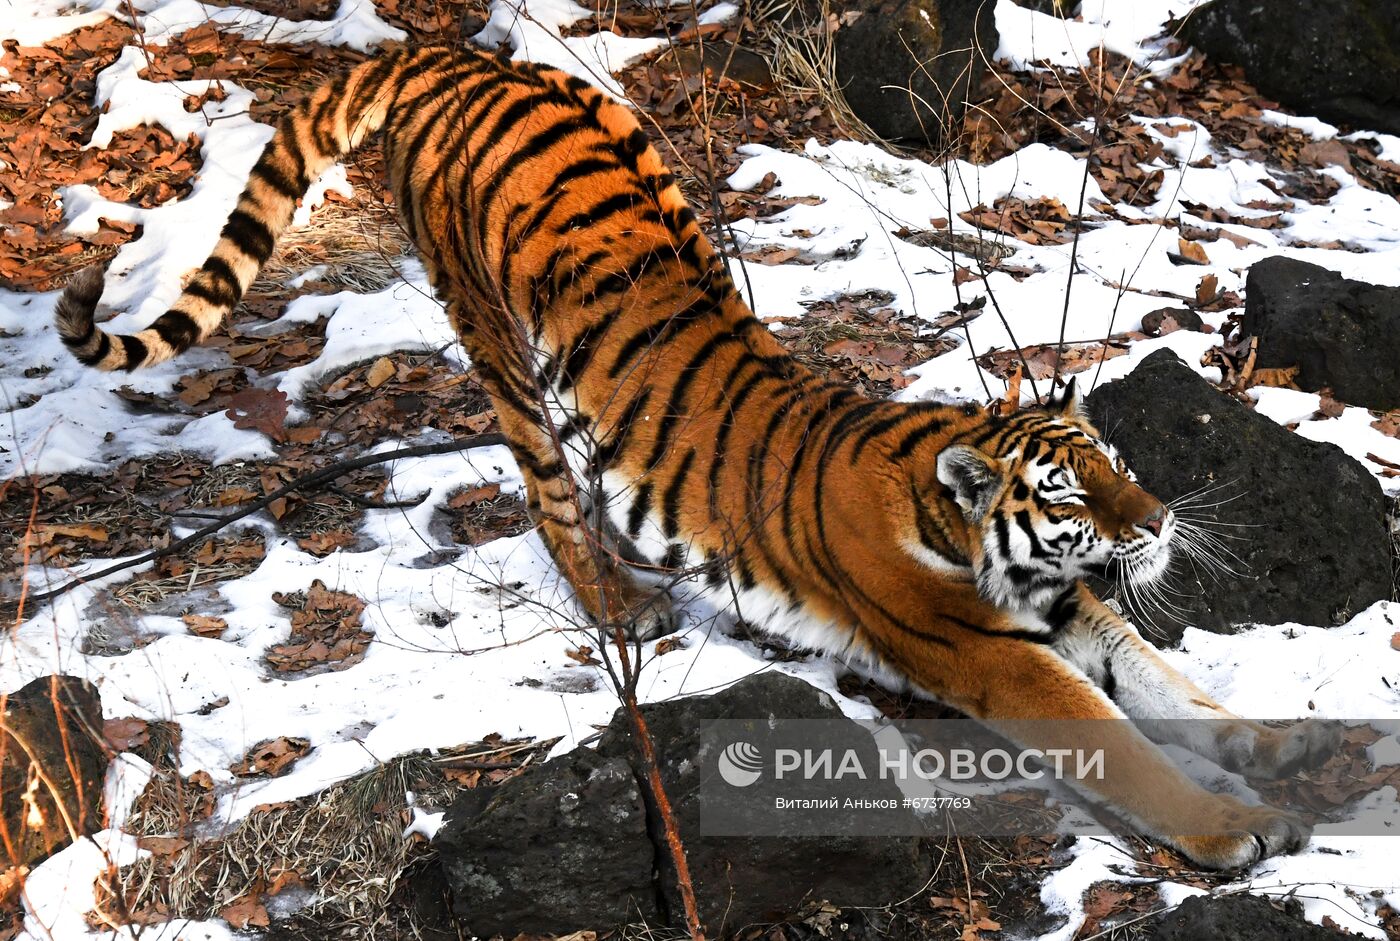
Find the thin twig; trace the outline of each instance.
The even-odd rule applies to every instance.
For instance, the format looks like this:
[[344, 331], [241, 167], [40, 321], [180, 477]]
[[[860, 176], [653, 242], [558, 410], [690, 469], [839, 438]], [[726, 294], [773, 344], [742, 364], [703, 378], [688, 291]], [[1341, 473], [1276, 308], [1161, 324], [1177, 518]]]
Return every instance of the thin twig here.
[[231, 524], [256, 513], [282, 497], [340, 477], [355, 470], [404, 458], [446, 454], [484, 446], [506, 444], [506, 437], [498, 432], [471, 435], [438, 444], [421, 445], [367, 455], [341, 461], [296, 479], [275, 491], [162, 548], [115, 564], [90, 575], [77, 577], [50, 591], [33, 595], [29, 599], [30, 603], [41, 604], [54, 600], [91, 580], [99, 579], [172, 554], [201, 541]]

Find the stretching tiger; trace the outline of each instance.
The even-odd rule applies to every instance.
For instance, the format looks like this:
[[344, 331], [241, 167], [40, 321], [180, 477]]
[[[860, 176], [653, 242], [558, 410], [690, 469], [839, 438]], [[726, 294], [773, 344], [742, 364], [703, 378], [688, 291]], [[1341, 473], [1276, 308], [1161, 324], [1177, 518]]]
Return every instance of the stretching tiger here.
[[1120, 564], [1140, 579], [1157, 579], [1167, 566], [1175, 523], [1171, 511], [1144, 490], [1081, 415], [1072, 389], [1050, 407], [997, 417], [978, 408], [872, 400], [792, 360], [750, 311], [632, 112], [593, 87], [560, 71], [448, 47], [393, 51], [334, 80], [287, 114], [256, 165], [215, 249], [169, 310], [136, 335], [110, 336], [93, 324], [103, 273], [83, 272], [56, 307], [59, 333], [78, 360], [104, 370], [130, 370], [164, 361], [209, 337], [248, 289], [312, 180], [379, 130], [401, 216], [493, 403], [522, 472], [539, 534], [592, 618], [649, 636], [670, 628], [669, 602], [622, 562], [669, 571], [691, 566], [755, 623], [899, 673], [920, 688], [1038, 748], [1097, 745], [1106, 749], [1106, 779], [1081, 784], [1088, 794], [1204, 867], [1231, 868], [1301, 847], [1309, 830], [1293, 816], [1210, 793], [1189, 780], [1133, 724], [1107, 721], [1088, 741], [1059, 742], [1054, 731], [1016, 731], [1015, 719], [1134, 719], [1150, 734], [1188, 747], [1233, 770], [1280, 776], [1322, 760], [1337, 744], [1337, 729], [1311, 720], [1280, 731], [1234, 717], [1180, 675], [1079, 581], [1083, 574]]

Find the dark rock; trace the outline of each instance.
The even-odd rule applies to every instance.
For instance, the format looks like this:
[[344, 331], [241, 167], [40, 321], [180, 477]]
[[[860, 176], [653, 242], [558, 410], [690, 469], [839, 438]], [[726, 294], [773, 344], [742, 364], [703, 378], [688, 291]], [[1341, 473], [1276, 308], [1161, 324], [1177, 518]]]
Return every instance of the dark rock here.
[[[1181, 329], [1200, 333], [1204, 324], [1199, 315], [1189, 309], [1168, 307], [1155, 310], [1142, 317], [1142, 332], [1150, 336], [1155, 337]], [[1175, 326], [1167, 330], [1168, 324], [1174, 322]]]
[[579, 929], [645, 921], [656, 924], [660, 916], [653, 881], [654, 850], [647, 834], [647, 818], [636, 779], [627, 761], [580, 748], [502, 784], [482, 810], [471, 791], [449, 809], [434, 842], [453, 893], [453, 908], [463, 926], [473, 935], [560, 934]]
[[1302, 917], [1301, 904], [1294, 900], [1285, 905], [1277, 905], [1265, 898], [1240, 894], [1232, 894], [1218, 897], [1198, 896], [1187, 899], [1177, 908], [1156, 920], [1148, 941], [1335, 941], [1356, 936], [1308, 922]]
[[[860, 832], [913, 833], [918, 825], [896, 816], [877, 821], [865, 816], [852, 820], [844, 835], [802, 836], [803, 825], [837, 826], [827, 810], [785, 819], [795, 832], [781, 837], [697, 836], [705, 809], [700, 787], [713, 743], [702, 733], [715, 720], [780, 718], [827, 719], [833, 727], [822, 731], [822, 747], [850, 748], [863, 755], [864, 767], [874, 767], [874, 744], [867, 730], [846, 719], [831, 697], [802, 681], [781, 674], [765, 673], [745, 680], [714, 696], [693, 697], [645, 706], [643, 712], [654, 741], [663, 782], [683, 837], [701, 916], [711, 934], [718, 935], [721, 924], [728, 930], [790, 914], [806, 899], [825, 899], [839, 906], [880, 906], [907, 896], [925, 884], [931, 867], [919, 838], [910, 835], [862, 836]], [[636, 761], [629, 721], [619, 710], [599, 744], [599, 751]], [[672, 916], [682, 911], [669, 855], [659, 854], [663, 887]], [[873, 799], [902, 797], [893, 780], [863, 782], [857, 792]], [[767, 777], [744, 796], [763, 800]], [[653, 832], [659, 832], [660, 822], [652, 808]]]
[[[455, 803], [435, 840], [460, 921], [474, 934], [560, 933], [640, 922], [682, 925], [683, 910], [658, 814], [638, 782], [643, 765], [633, 747], [630, 720], [620, 709], [594, 751], [581, 748], [504, 783], [484, 808]], [[822, 745], [862, 747], [873, 762], [874, 744], [868, 732], [845, 718], [830, 697], [800, 680], [768, 672], [714, 694], [643, 706], [668, 798], [684, 844], [702, 918], [713, 937], [755, 921], [784, 918], [808, 900], [827, 899], [838, 905], [881, 905], [904, 898], [924, 885], [932, 868], [919, 836], [703, 836], [701, 782], [717, 758], [707, 728], [715, 720], [742, 719], [765, 724], [770, 717], [831, 720]], [[893, 780], [868, 782], [860, 793], [873, 797], [899, 797]], [[913, 833], [918, 827], [907, 817], [900, 832]]]
[[0, 697], [4, 717], [0, 724], [0, 844], [8, 848], [5, 865], [32, 865], [71, 843], [70, 823], [84, 836], [103, 829], [103, 784], [110, 755], [102, 739], [103, 719], [99, 695], [94, 685], [75, 677], [56, 675], [36, 679], [18, 691]]
[[1166, 502], [1202, 492], [1205, 504], [1225, 501], [1214, 514], [1221, 522], [1237, 524], [1216, 529], [1225, 545], [1239, 558], [1227, 560], [1239, 572], [1214, 578], [1192, 566], [1178, 549], [1172, 603], [1180, 606], [1179, 624], [1164, 616], [1146, 617], [1159, 636], [1175, 642], [1187, 624], [1221, 632], [1247, 623], [1335, 624], [1390, 594], [1389, 537], [1384, 523], [1385, 501], [1376, 480], [1335, 445], [1304, 439], [1213, 388], [1166, 349], [1151, 354], [1128, 377], [1096, 389], [1086, 400], [1090, 417], [1120, 451], [1148, 490]]
[[1249, 80], [1264, 93], [1298, 111], [1364, 129], [1400, 135], [1400, 19], [1393, 0], [1292, 0], [1286, 3], [1268, 3], [1257, 0], [1218, 0], [1196, 9], [1185, 20], [1180, 36], [1215, 60], [1242, 65]]
[[865, 0], [844, 6], [845, 12], [858, 11], [863, 15], [835, 33], [835, 69], [837, 81], [851, 111], [885, 139], [939, 143], [946, 127], [953, 127], [962, 117], [970, 87], [975, 89], [998, 45], [991, 0]]
[[1300, 388], [1314, 392], [1326, 387], [1342, 402], [1384, 410], [1400, 408], [1400, 289], [1344, 279], [1341, 275], [1313, 264], [1277, 256], [1259, 261], [1249, 269], [1246, 284], [1246, 307], [1242, 327], [1245, 335], [1258, 337], [1258, 367], [1300, 367], [1296, 381]]

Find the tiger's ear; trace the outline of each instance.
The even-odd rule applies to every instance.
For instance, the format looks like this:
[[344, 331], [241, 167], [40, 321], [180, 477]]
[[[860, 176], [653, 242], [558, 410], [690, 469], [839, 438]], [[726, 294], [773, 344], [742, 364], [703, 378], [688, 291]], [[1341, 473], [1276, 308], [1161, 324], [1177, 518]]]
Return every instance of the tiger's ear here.
[[1058, 397], [1052, 395], [1046, 409], [1051, 413], [1073, 418], [1084, 418], [1084, 410], [1077, 386], [1077, 377], [1071, 377]]
[[936, 471], [938, 480], [952, 491], [957, 502], [965, 515], [979, 520], [987, 511], [992, 497], [1003, 476], [999, 463], [978, 449], [964, 445], [954, 445], [943, 450], [938, 454]]

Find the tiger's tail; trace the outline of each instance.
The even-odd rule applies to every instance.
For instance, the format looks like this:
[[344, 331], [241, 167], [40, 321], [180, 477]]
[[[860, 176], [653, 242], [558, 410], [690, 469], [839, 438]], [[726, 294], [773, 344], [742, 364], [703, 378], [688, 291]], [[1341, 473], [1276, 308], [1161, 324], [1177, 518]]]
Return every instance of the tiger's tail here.
[[137, 369], [163, 362], [206, 340], [241, 299], [293, 217], [297, 201], [321, 173], [380, 129], [403, 82], [424, 69], [421, 60], [443, 51], [404, 49], [364, 63], [316, 91], [286, 114], [252, 170], [247, 185], [222, 230], [216, 247], [170, 308], [145, 329], [130, 335], [109, 335], [94, 323], [94, 312], [102, 292], [103, 269], [94, 267], [82, 272], [68, 283], [55, 308], [58, 333], [78, 361], [104, 371]]

